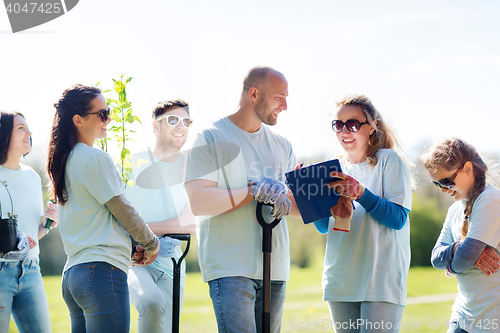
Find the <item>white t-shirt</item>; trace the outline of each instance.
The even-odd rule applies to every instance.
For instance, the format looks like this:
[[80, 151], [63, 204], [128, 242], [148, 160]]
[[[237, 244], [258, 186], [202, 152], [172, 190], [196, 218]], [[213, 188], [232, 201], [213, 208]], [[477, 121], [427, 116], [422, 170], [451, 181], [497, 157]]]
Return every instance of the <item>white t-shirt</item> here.
[[[125, 194], [127, 199], [130, 203], [139, 213], [146, 223], [152, 223], [159, 222], [180, 216], [182, 215], [187, 203], [187, 197], [184, 185], [184, 171], [186, 154], [180, 154], [180, 157], [176, 161], [166, 162], [159, 160], [147, 151], [143, 151], [133, 155], [133, 161], [135, 165], [138, 161], [146, 162], [134, 166], [131, 179], [134, 180], [134, 185], [126, 187]], [[173, 279], [173, 264], [171, 258], [158, 257], [155, 261], [148, 266], [159, 270], [163, 272]], [[175, 248], [175, 258], [179, 259], [182, 254], [181, 246]], [[182, 275], [185, 275], [185, 262], [183, 262], [181, 269]], [[152, 157], [154, 165], [150, 162]]]
[[[388, 302], [400, 305], [406, 305], [407, 287], [407, 278], [410, 262], [410, 229], [409, 218], [401, 230], [392, 229], [376, 221], [358, 202], [354, 201], [355, 208], [351, 222], [350, 232], [333, 231], [333, 218], [330, 218], [323, 275], [324, 301], [350, 302], [373, 301], [382, 302]], [[355, 164], [351, 164], [345, 161], [341, 163], [342, 171], [354, 178], [372, 192], [382, 198], [405, 208], [411, 211], [411, 176], [408, 168], [395, 151], [388, 149], [382, 149], [377, 152], [378, 162], [373, 168], [366, 162]]]
[[[14, 209], [13, 214], [17, 216], [18, 230], [27, 233], [25, 234], [38, 242], [38, 233], [41, 216], [44, 215], [43, 203], [42, 186], [40, 177], [34, 170], [27, 166], [20, 164], [19, 170], [11, 170], [0, 166], [0, 181], [6, 182], [12, 199]], [[0, 200], [2, 207], [2, 218], [8, 218], [8, 212], [12, 213], [11, 202], [7, 190], [0, 184]], [[28, 260], [38, 258], [39, 252], [39, 247], [38, 245], [29, 251]], [[8, 260], [0, 258], [0, 261], [12, 261]]]
[[[457, 320], [467, 332], [495, 332], [494, 323], [500, 326], [500, 270], [488, 276], [474, 266], [457, 276], [459, 294], [454, 303], [451, 320]], [[469, 218], [469, 229], [467, 237], [481, 241], [494, 249], [500, 257], [500, 190], [492, 185], [488, 185], [476, 200]], [[461, 239], [460, 234], [464, 218], [465, 200], [454, 203], [449, 209], [440, 235], [437, 242], [451, 244]]]
[[114, 197], [124, 193], [124, 186], [109, 154], [101, 150], [82, 143], [77, 143], [71, 153], [66, 165], [66, 185], [68, 200], [65, 205], [58, 205], [58, 210], [60, 225], [60, 231], [65, 251], [68, 257], [64, 272], [75, 265], [88, 262], [106, 262], [127, 273], [131, 262], [131, 242], [128, 235], [117, 222], [105, 204]]
[[[258, 181], [266, 177], [272, 178], [285, 182], [285, 173], [294, 169], [296, 162], [291, 145], [288, 140], [274, 133], [264, 123], [257, 132], [248, 133], [237, 126], [226, 117], [216, 121], [209, 127], [199, 134], [188, 158], [186, 181], [197, 179], [204, 179], [216, 182], [218, 188], [231, 189], [246, 187], [248, 179]], [[263, 279], [262, 258], [262, 229], [256, 219], [256, 201], [253, 202], [232, 212], [210, 217], [206, 216], [197, 218], [197, 233], [199, 262], [204, 282], [223, 277], [240, 276], [256, 279]], [[285, 218], [272, 230], [271, 280], [285, 281], [289, 279], [290, 261], [288, 227]]]

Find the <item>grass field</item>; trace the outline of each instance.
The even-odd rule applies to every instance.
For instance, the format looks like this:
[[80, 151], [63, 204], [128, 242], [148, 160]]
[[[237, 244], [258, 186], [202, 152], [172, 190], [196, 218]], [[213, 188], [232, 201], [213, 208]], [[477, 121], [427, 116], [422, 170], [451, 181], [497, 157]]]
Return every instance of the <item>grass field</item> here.
[[[281, 332], [320, 332], [327, 331], [334, 332], [326, 303], [322, 299], [321, 276], [321, 267], [304, 269], [292, 268], [290, 280], [287, 285], [287, 294]], [[182, 311], [180, 331], [184, 333], [217, 332], [216, 324], [208, 291], [208, 286], [203, 282], [199, 273], [188, 273], [187, 277], [184, 304]], [[450, 317], [452, 301], [434, 303], [408, 304], [404, 312], [401, 332], [441, 332], [446, 331], [444, 325]], [[408, 297], [444, 294], [456, 293], [456, 278], [447, 279], [443, 272], [432, 268], [411, 268], [408, 279]], [[61, 295], [61, 278], [57, 276], [44, 277], [45, 286], [49, 302], [52, 329], [54, 333], [70, 332], [70, 323], [69, 314]], [[131, 332], [137, 332], [137, 312], [131, 307]], [[18, 332], [12, 320], [9, 332]]]

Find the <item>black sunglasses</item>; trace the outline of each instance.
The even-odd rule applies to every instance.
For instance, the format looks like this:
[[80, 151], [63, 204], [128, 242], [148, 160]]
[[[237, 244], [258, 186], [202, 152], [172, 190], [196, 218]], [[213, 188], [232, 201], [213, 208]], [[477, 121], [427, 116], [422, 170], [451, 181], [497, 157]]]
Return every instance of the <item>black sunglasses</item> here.
[[452, 177], [446, 178], [443, 179], [436, 182], [437, 181], [432, 181], [433, 184], [440, 189], [450, 189], [454, 187], [455, 185], [454, 179], [456, 178], [458, 174], [463, 168], [465, 164], [465, 162], [453, 175]]
[[182, 120], [182, 123], [184, 127], [189, 128], [193, 123], [193, 122], [192, 118], [188, 117], [186, 117], [182, 118], [176, 115], [167, 115], [165, 114], [155, 119], [157, 120], [155, 121], [160, 121], [164, 118], [168, 119], [167, 120], [167, 124], [171, 126], [177, 126], [178, 122]]
[[91, 113], [86, 113], [89, 114], [99, 114], [101, 117], [102, 122], [106, 122], [106, 121], [108, 117], [110, 112], [110, 108], [108, 107], [107, 109], [103, 109], [98, 111], [99, 112]]
[[360, 130], [361, 126], [365, 124], [369, 124], [369, 122], [367, 121], [360, 123], [359, 120], [355, 119], [350, 119], [345, 122], [345, 123], [340, 120], [333, 120], [332, 123], [332, 128], [334, 132], [338, 133], [342, 132], [344, 125], [348, 131], [351, 132], [356, 132]]

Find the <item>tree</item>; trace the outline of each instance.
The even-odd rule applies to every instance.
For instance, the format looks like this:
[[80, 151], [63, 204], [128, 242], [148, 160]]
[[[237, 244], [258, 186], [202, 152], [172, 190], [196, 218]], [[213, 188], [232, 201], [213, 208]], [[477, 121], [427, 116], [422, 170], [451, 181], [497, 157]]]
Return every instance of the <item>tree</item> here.
[[124, 74], [121, 74], [118, 80], [112, 79], [114, 83], [114, 90], [104, 90], [103, 94], [113, 91], [117, 94], [117, 99], [106, 97], [106, 102], [110, 109], [110, 117], [112, 120], [110, 131], [115, 133], [112, 137], [98, 140], [95, 143], [103, 150], [108, 151], [108, 142], [114, 139], [116, 142], [120, 152], [119, 159], [114, 159], [120, 162], [117, 168], [125, 185], [133, 185], [133, 181], [129, 180], [134, 166], [131, 160], [132, 155], [126, 144], [131, 141], [136, 141], [130, 136], [137, 131], [131, 129], [127, 124], [131, 125], [136, 121], [142, 124], [139, 118], [133, 114], [132, 103], [128, 100], [126, 91], [127, 85], [133, 78], [129, 77], [124, 80]]

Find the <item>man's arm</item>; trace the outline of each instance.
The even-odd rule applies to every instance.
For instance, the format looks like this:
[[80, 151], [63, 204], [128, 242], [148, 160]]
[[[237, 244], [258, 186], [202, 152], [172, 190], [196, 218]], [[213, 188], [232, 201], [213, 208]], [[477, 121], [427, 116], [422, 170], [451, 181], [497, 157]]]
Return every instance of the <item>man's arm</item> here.
[[197, 216], [204, 215], [214, 216], [233, 211], [242, 207], [248, 204], [254, 200], [253, 196], [254, 186], [245, 187], [233, 189], [216, 188], [217, 183], [213, 181], [201, 179], [197, 179], [184, 183], [193, 215]]
[[153, 233], [158, 236], [162, 236], [166, 234], [194, 234], [196, 231], [195, 219], [192, 213], [188, 203], [187, 203], [183, 212], [181, 216], [154, 223], [147, 223]]

